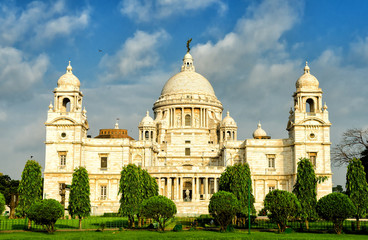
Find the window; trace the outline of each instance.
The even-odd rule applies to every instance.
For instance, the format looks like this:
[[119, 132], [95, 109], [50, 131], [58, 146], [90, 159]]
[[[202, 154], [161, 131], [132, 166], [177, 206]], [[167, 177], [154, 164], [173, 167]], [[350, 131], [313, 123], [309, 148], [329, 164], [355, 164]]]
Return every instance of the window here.
[[190, 144], [192, 142], [188, 140], [187, 141], [186, 139], [185, 144]]
[[275, 168], [275, 155], [273, 154], [269, 154], [267, 155], [268, 161], [268, 168]]
[[57, 153], [59, 154], [60, 165], [61, 167], [65, 167], [66, 165], [66, 153], [65, 151], [61, 151]]
[[316, 164], [317, 152], [309, 152], [308, 155], [309, 153], [309, 157], [311, 164], [312, 162], [313, 167], [316, 168]]
[[107, 198], [107, 186], [103, 185], [100, 187], [101, 192], [100, 190], [100, 199], [102, 200], [106, 200]]
[[190, 156], [190, 148], [185, 148], [185, 156]]
[[107, 169], [107, 156], [102, 156], [101, 159], [101, 169]]
[[70, 110], [70, 100], [69, 98], [65, 98], [63, 99], [62, 108], [62, 112], [69, 112]]
[[185, 117], [185, 126], [191, 126], [191, 118], [190, 114], [187, 114]]
[[314, 103], [313, 99], [309, 98], [308, 100], [307, 98], [306, 105], [307, 108], [306, 109], [307, 112], [314, 113], [315, 111]]
[[269, 192], [271, 192], [275, 190], [275, 186], [269, 186]]

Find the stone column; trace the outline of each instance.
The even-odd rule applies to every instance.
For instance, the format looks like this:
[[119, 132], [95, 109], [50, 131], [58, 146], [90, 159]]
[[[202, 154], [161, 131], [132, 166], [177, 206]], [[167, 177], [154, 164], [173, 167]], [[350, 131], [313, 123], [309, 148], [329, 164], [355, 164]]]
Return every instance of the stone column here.
[[198, 202], [200, 198], [200, 194], [199, 189], [200, 191], [199, 186], [200, 188], [199, 180], [200, 180], [198, 176], [196, 179], [197, 185], [197, 197], [196, 199]]
[[185, 124], [184, 115], [184, 109], [182, 106], [182, 109], [181, 116], [182, 114], [181, 119], [181, 125], [183, 128]]
[[163, 194], [163, 191], [162, 194], [161, 193], [161, 178], [160, 176], [158, 179], [159, 195], [164, 195]]
[[167, 179], [168, 181], [167, 186], [168, 190], [167, 193], [167, 197], [170, 199], [172, 199], [172, 180], [169, 176]]
[[179, 184], [179, 177], [176, 178], [175, 188], [176, 192], [175, 190], [176, 194], [175, 192], [175, 198], [173, 199], [178, 200], [180, 199], [179, 193], [180, 191]]
[[257, 197], [256, 193], [257, 195], [256, 181], [256, 179], [253, 179], [253, 189], [255, 202], [257, 202], [257, 198], [255, 197]]
[[194, 116], [194, 109], [192, 106], [191, 117], [191, 127], [193, 128], [195, 123]]
[[99, 199], [98, 198], [98, 190], [97, 177], [95, 180], [95, 200]]
[[180, 180], [179, 197], [179, 198], [182, 202], [183, 200], [183, 177], [181, 177]]
[[217, 191], [217, 179], [215, 176], [214, 181], [214, 193], [218, 192]]
[[207, 200], [208, 198], [208, 194], [209, 196], [208, 192], [208, 188], [209, 190], [208, 185], [208, 179], [206, 176], [204, 179], [205, 188], [204, 199]]
[[111, 192], [110, 194], [111, 190], [111, 181], [112, 180], [108, 179], [108, 183], [107, 198], [109, 200], [111, 200], [110, 195], [111, 197]]

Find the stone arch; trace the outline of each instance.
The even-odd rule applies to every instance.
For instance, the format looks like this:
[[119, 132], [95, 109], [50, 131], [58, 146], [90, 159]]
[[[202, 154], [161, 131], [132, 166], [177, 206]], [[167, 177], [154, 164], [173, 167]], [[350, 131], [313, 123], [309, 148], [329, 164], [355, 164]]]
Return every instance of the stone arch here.
[[316, 109], [315, 106], [315, 102], [312, 98], [308, 98], [306, 101], [306, 112], [315, 113]]
[[62, 104], [62, 108], [61, 111], [64, 112], [70, 112], [70, 108], [71, 102], [69, 98], [68, 97], [64, 97], [66, 98], [63, 98]]
[[190, 114], [186, 114], [185, 117], [185, 126], [191, 126], [191, 115]]
[[143, 165], [142, 162], [142, 156], [138, 154], [136, 154], [133, 159], [133, 164], [134, 164], [138, 166], [142, 166]]

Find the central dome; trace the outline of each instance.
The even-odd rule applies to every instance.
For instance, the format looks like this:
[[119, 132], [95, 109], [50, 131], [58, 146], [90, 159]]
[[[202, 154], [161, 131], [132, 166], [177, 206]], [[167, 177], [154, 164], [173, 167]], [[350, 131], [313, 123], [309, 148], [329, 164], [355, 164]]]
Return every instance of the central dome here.
[[195, 72], [184, 71], [178, 73], [169, 79], [164, 86], [162, 90], [161, 95], [173, 94], [182, 93], [198, 93], [212, 95], [216, 95], [210, 83], [206, 78], [199, 74]]
[[193, 64], [193, 60], [192, 56], [187, 52], [183, 60], [183, 64], [181, 68], [181, 72], [178, 73], [169, 79], [164, 86], [161, 92], [161, 96], [166, 95], [188, 93], [196, 93], [215, 96], [215, 93], [209, 81], [204, 77], [202, 75], [195, 72], [195, 68]]

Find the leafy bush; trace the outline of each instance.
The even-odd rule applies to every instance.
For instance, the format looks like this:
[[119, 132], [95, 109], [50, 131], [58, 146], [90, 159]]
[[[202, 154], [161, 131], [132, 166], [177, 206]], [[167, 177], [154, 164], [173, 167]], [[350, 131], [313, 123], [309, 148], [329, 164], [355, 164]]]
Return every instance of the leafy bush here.
[[235, 195], [229, 192], [224, 191], [220, 191], [214, 194], [213, 194], [210, 200], [209, 207], [209, 212], [217, 221], [220, 225], [220, 231], [225, 231], [227, 227], [231, 222], [234, 217], [239, 211], [239, 203]]
[[179, 223], [175, 225], [173, 229], [174, 232], [178, 232], [182, 231], [182, 225], [183, 224]]
[[160, 196], [154, 196], [147, 199], [142, 202], [141, 213], [144, 216], [149, 218], [153, 218], [155, 220], [159, 223], [159, 229], [164, 232], [165, 228], [166, 222], [175, 215], [177, 211], [175, 203], [171, 200], [164, 196], [158, 195]]
[[5, 208], [5, 202], [6, 204], [5, 199], [5, 198], [3, 194], [1, 192], [0, 194], [0, 215], [4, 212]]
[[343, 222], [345, 219], [355, 214], [356, 213], [356, 209], [354, 205], [347, 195], [340, 193], [335, 192], [327, 195], [321, 198], [317, 203], [317, 212], [321, 218], [326, 219], [324, 220], [332, 221], [334, 225], [334, 229], [337, 234], [339, 234], [342, 232]]
[[259, 211], [258, 216], [267, 216], [267, 210], [264, 208], [263, 208]]
[[300, 204], [296, 196], [288, 191], [280, 190], [275, 190], [268, 193], [265, 198], [264, 203], [264, 207], [270, 214], [267, 216], [274, 222], [278, 224], [279, 232], [285, 232], [286, 225], [288, 218], [295, 216], [299, 213], [300, 209]]
[[49, 233], [55, 231], [54, 225], [59, 218], [63, 216], [64, 212], [64, 210], [61, 204], [57, 201], [53, 199], [46, 199], [41, 201], [33, 203], [27, 212], [27, 216], [28, 216], [30, 220], [34, 221], [35, 223], [43, 226]]

